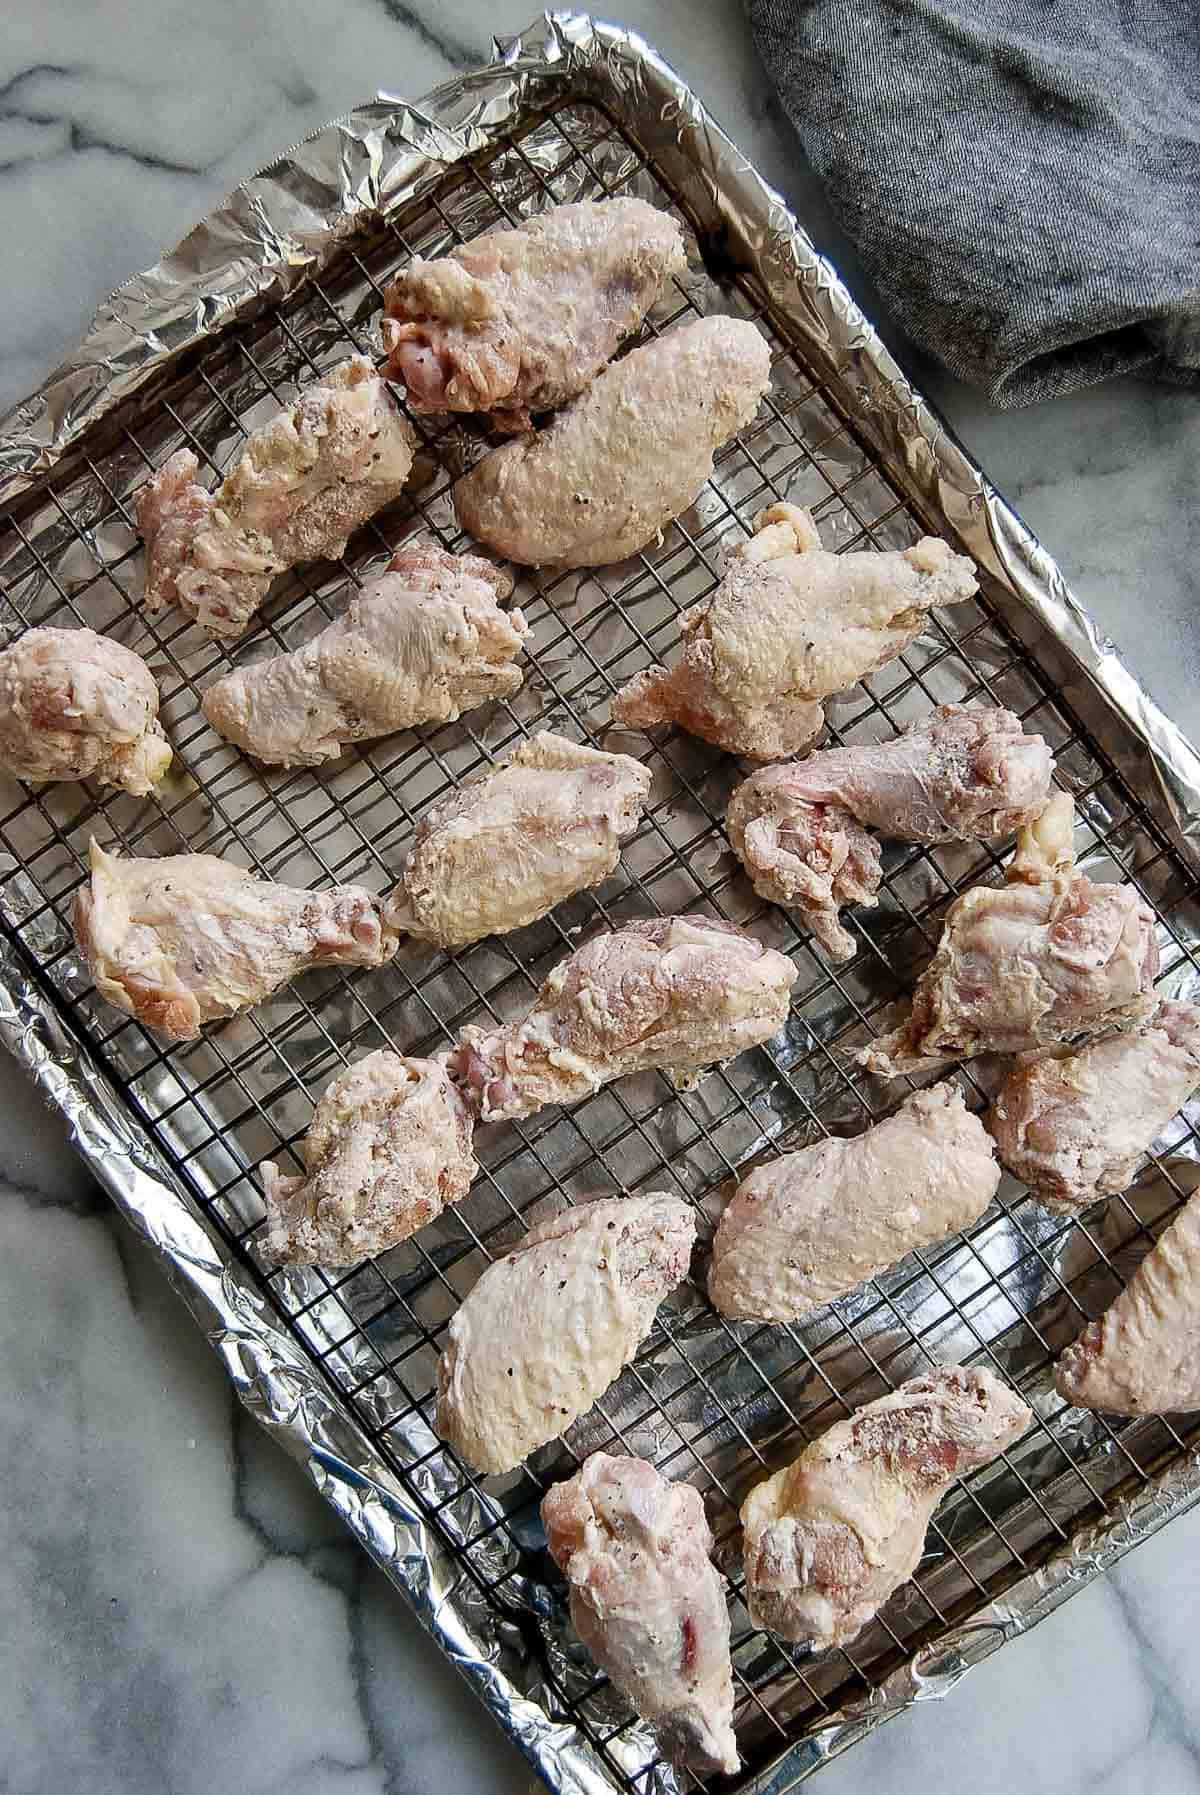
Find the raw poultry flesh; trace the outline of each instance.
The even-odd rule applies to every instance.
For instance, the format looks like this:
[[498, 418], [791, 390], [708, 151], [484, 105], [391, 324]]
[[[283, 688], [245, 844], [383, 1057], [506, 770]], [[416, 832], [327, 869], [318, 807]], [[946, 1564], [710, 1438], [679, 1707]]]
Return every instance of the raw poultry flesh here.
[[298, 562], [342, 555], [351, 532], [398, 496], [411, 470], [416, 438], [368, 360], [354, 356], [301, 390], [295, 401], [249, 437], [238, 460], [214, 494], [197, 483], [198, 462], [191, 450], [178, 450], [139, 495], [136, 515], [146, 547], [145, 604], [153, 612], [175, 604], [217, 636], [241, 635], [277, 575]]
[[729, 1317], [788, 1321], [799, 1319], [850, 1291], [911, 1252], [942, 1240], [977, 1222], [996, 1192], [1001, 1173], [980, 1118], [967, 1110], [960, 1089], [945, 1082], [912, 1094], [895, 1114], [851, 1139], [827, 1139], [757, 1168], [739, 1184], [717, 1227], [707, 1287], [714, 1306]]
[[1056, 1365], [1055, 1380], [1060, 1394], [1075, 1407], [1133, 1416], [1195, 1411], [1200, 1409], [1200, 1194], [1194, 1194], [1155, 1244], [1121, 1294], [1101, 1318], [1088, 1324], [1079, 1339], [1067, 1348]]
[[383, 926], [378, 899], [356, 884], [311, 891], [261, 879], [212, 855], [192, 854], [154, 858], [117, 857], [91, 842], [91, 879], [76, 895], [74, 926], [77, 945], [89, 964], [98, 992], [113, 1004], [172, 1039], [192, 1040], [205, 1022], [231, 1016], [254, 1005], [311, 967], [330, 965], [379, 967], [397, 951], [397, 937]]
[[731, 844], [750, 875], [755, 891], [769, 900], [799, 912], [829, 957], [840, 962], [854, 957], [856, 943], [838, 916], [842, 904], [874, 905], [883, 873], [878, 845], [848, 812], [834, 805], [797, 801], [792, 797], [788, 778], [793, 768], [786, 764], [763, 769], [741, 784], [731, 796], [726, 821]]
[[733, 925], [692, 915], [642, 921], [596, 936], [552, 970], [526, 1018], [491, 1029], [470, 1025], [448, 1063], [452, 1075], [469, 1095], [483, 1121], [523, 1117], [550, 1103], [575, 1104], [619, 1076], [658, 1068], [675, 1074], [715, 1064], [771, 1037], [787, 1020], [795, 969], [789, 959]]
[[690, 1484], [667, 1482], [646, 1459], [593, 1453], [574, 1477], [551, 1488], [540, 1506], [549, 1551], [568, 1580], [571, 1622], [593, 1659], [637, 1712], [654, 1725], [663, 1751], [700, 1772], [735, 1773], [739, 1764], [732, 1724], [733, 1696], [729, 1619], [723, 1579], [709, 1558], [713, 1542], [700, 1493]]
[[399, 550], [383, 574], [368, 584], [340, 617], [298, 649], [238, 669], [215, 682], [202, 697], [203, 712], [217, 732], [263, 762], [277, 766], [315, 765], [338, 756], [347, 744], [422, 724], [447, 722], [492, 699], [510, 696], [522, 684], [523, 672], [514, 662], [529, 631], [521, 610], [502, 611], [497, 603], [513, 590], [510, 577], [481, 557], [452, 555], [434, 546]]
[[41, 627], [30, 629], [0, 653], [0, 767], [32, 783], [92, 779], [142, 797], [149, 793], [170, 764], [172, 753], [158, 721], [159, 695], [154, 677], [140, 656], [117, 642], [87, 629]]
[[1143, 1024], [1069, 1052], [1028, 1055], [1013, 1068], [996, 1098], [988, 1121], [1002, 1162], [1045, 1206], [1072, 1212], [1127, 1188], [1151, 1143], [1200, 1084], [1200, 1007], [1182, 1002], [1164, 1002]]
[[629, 756], [599, 751], [546, 731], [519, 745], [506, 760], [439, 801], [419, 823], [402, 876], [388, 903], [388, 920], [398, 930], [448, 947], [519, 928], [543, 916], [570, 895], [603, 882], [618, 864], [621, 838], [636, 829], [651, 785], [650, 772]]
[[378, 1255], [406, 1239], [467, 1193], [477, 1168], [472, 1151], [473, 1124], [470, 1113], [439, 1063], [382, 1049], [368, 1054], [330, 1081], [317, 1104], [301, 1151], [307, 1175], [283, 1176], [273, 1162], [264, 1162], [262, 1172], [267, 1218], [260, 1249], [267, 1263], [344, 1266]]
[[495, 551], [521, 564], [579, 567], [619, 562], [647, 545], [673, 519], [690, 506], [713, 471], [714, 452], [751, 421], [770, 380], [770, 351], [762, 335], [746, 321], [716, 315], [684, 325], [605, 368], [588, 391], [537, 432], [528, 433], [490, 453], [454, 487], [459, 526]]
[[634, 197], [556, 205], [518, 227], [495, 230], [434, 260], [415, 259], [386, 290], [382, 330], [389, 376], [405, 381], [409, 406], [417, 412], [485, 412], [502, 431], [528, 429], [531, 412], [556, 408], [583, 390], [611, 358], [622, 339], [638, 327], [669, 277], [687, 266], [680, 228], [669, 215]]
[[597, 1400], [631, 1360], [650, 1331], [659, 1303], [686, 1273], [695, 1233], [694, 1214], [684, 1202], [658, 1193], [639, 1198], [604, 1199], [566, 1211], [532, 1229], [507, 1255], [488, 1266], [452, 1318], [438, 1369], [437, 1431], [471, 1466], [485, 1474], [510, 1471], [532, 1451], [559, 1435]]
[[1014, 1053], [1141, 1020], [1149, 1010], [1159, 962], [1153, 913], [1131, 885], [1095, 884], [1073, 868], [1073, 805], [1066, 794], [1056, 793], [1039, 819], [1021, 831], [1004, 887], [980, 886], [968, 890], [950, 906], [936, 953], [918, 982], [908, 1020], [860, 1052], [860, 1062], [885, 1077], [917, 1071], [989, 1051]]
[[712, 674], [713, 648], [704, 634], [704, 611], [696, 606], [679, 621], [685, 642], [679, 660], [670, 668], [655, 667], [638, 672], [612, 699], [612, 719], [624, 728], [647, 730], [670, 723], [731, 754], [755, 760], [779, 760], [798, 753], [820, 734], [825, 722], [822, 704], [784, 695], [762, 704], [748, 705], [729, 701], [717, 689]]
[[992, 1461], [1024, 1433], [1033, 1417], [1024, 1402], [987, 1370], [948, 1366], [915, 1378], [828, 1430], [787, 1467], [753, 1489], [742, 1506], [747, 1602], [752, 1620], [784, 1638], [822, 1648], [850, 1643], [918, 1565], [932, 1512], [955, 1479]]

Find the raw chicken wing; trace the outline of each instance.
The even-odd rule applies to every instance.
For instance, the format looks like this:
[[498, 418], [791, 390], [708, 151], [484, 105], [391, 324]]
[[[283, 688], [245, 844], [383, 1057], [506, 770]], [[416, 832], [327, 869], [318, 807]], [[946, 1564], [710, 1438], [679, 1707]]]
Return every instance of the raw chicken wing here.
[[410, 1236], [467, 1193], [477, 1167], [472, 1152], [473, 1123], [468, 1110], [439, 1063], [382, 1049], [369, 1054], [331, 1080], [318, 1102], [302, 1150], [307, 1176], [282, 1176], [274, 1163], [265, 1161], [262, 1170], [267, 1217], [261, 1252], [267, 1263], [349, 1265], [383, 1253]]
[[790, 1466], [755, 1487], [742, 1506], [747, 1602], [752, 1621], [785, 1638], [823, 1648], [850, 1643], [918, 1565], [932, 1512], [955, 1479], [991, 1462], [1027, 1430], [1032, 1417], [1026, 1404], [987, 1370], [949, 1367], [916, 1377], [827, 1431]]
[[681, 231], [671, 216], [634, 197], [560, 205], [534, 217], [520, 228], [496, 230], [430, 262], [418, 257], [385, 291], [384, 344], [390, 355], [387, 372], [406, 383], [409, 406], [419, 412], [488, 412], [494, 425], [509, 431], [528, 429], [530, 412], [558, 407], [584, 389], [611, 358], [621, 340], [639, 325], [669, 277], [686, 266]]
[[650, 668], [637, 673], [614, 697], [611, 708], [614, 721], [627, 728], [646, 730], [671, 723], [731, 754], [758, 760], [779, 760], [798, 753], [820, 734], [825, 719], [821, 704], [785, 695], [761, 704], [745, 705], [729, 701], [716, 687], [712, 674], [713, 649], [704, 632], [704, 612], [697, 606], [685, 614], [679, 623], [685, 641], [679, 660], [670, 668]]
[[529, 631], [521, 611], [502, 612], [497, 602], [513, 590], [510, 577], [481, 557], [453, 555], [432, 546], [398, 551], [383, 574], [365, 587], [339, 618], [297, 650], [245, 666], [218, 680], [201, 699], [204, 713], [217, 732], [266, 764], [311, 766], [338, 756], [347, 744], [421, 724], [447, 722], [489, 700], [511, 695], [522, 685], [522, 670], [513, 664]]
[[351, 532], [400, 494], [412, 465], [416, 437], [391, 400], [385, 384], [365, 358], [352, 357], [300, 392], [295, 402], [248, 438], [239, 460], [213, 495], [197, 483], [198, 461], [188, 449], [176, 452], [138, 497], [138, 523], [146, 545], [145, 603], [151, 612], [175, 604], [215, 635], [236, 636], [244, 630], [277, 575], [299, 561], [342, 555]]
[[1088, 1325], [1078, 1340], [1066, 1349], [1056, 1366], [1055, 1381], [1060, 1394], [1072, 1405], [1097, 1411], [1136, 1416], [1200, 1410], [1200, 1193], [1193, 1195], [1142, 1262], [1128, 1285], [1105, 1315]]
[[770, 379], [770, 350], [760, 333], [748, 322], [720, 316], [697, 320], [635, 350], [600, 374], [593, 386], [541, 431], [520, 437], [487, 455], [454, 489], [460, 527], [496, 551], [521, 564], [577, 567], [619, 562], [647, 545], [670, 521], [691, 505], [712, 472], [715, 451], [751, 420]]
[[841, 961], [854, 957], [856, 943], [839, 919], [841, 904], [875, 905], [882, 874], [879, 847], [848, 812], [835, 805], [797, 801], [790, 792], [791, 765], [783, 764], [761, 770], [738, 787], [730, 800], [726, 820], [730, 841], [749, 874], [757, 894], [799, 912], [830, 958]]
[[733, 925], [700, 917], [675, 916], [638, 922], [598, 935], [553, 969], [525, 1020], [491, 1030], [469, 1025], [448, 1063], [451, 1075], [467, 1090], [483, 1121], [523, 1117], [550, 1103], [575, 1104], [619, 1076], [658, 1068], [675, 1074], [715, 1064], [771, 1037], [787, 1020], [795, 969], [789, 959]]
[[1075, 1211], [1127, 1188], [1151, 1143], [1200, 1083], [1200, 1007], [1182, 1002], [1164, 1002], [1141, 1026], [1087, 1045], [1074, 1053], [1031, 1055], [1016, 1064], [997, 1096], [988, 1121], [1002, 1161], [1048, 1208]]
[[1053, 759], [1043, 737], [1024, 734], [1018, 717], [999, 707], [944, 705], [913, 723], [898, 738], [884, 743], [820, 750], [796, 765], [755, 774], [751, 783], [767, 781], [798, 804], [836, 805], [886, 837], [922, 843], [1002, 837], [1034, 821], [1049, 800]]
[[895, 1114], [853, 1139], [828, 1139], [756, 1169], [740, 1183], [716, 1230], [708, 1290], [715, 1308], [729, 1316], [784, 1321], [799, 1319], [851, 1290], [908, 1254], [969, 1227], [982, 1215], [998, 1186], [1001, 1173], [981, 1119], [967, 1110], [960, 1089], [945, 1082], [912, 1094]]
[[689, 1484], [668, 1482], [644, 1459], [596, 1452], [572, 1479], [552, 1487], [540, 1505], [549, 1551], [568, 1580], [572, 1624], [593, 1658], [637, 1712], [655, 1726], [663, 1751], [701, 1772], [736, 1772], [739, 1758], [732, 1728], [733, 1696], [729, 1619], [723, 1579], [708, 1557], [713, 1543], [700, 1493]]
[[437, 1432], [472, 1466], [485, 1474], [512, 1470], [533, 1450], [559, 1435], [597, 1400], [628, 1364], [651, 1329], [658, 1304], [685, 1275], [694, 1240], [695, 1221], [687, 1204], [660, 1193], [644, 1197], [601, 1200], [563, 1213], [534, 1228], [506, 1256], [489, 1265], [451, 1320], [438, 1369]]
[[154, 677], [140, 656], [115, 641], [87, 629], [33, 628], [0, 653], [0, 767], [32, 783], [93, 778], [141, 797], [149, 793], [168, 768], [172, 755], [158, 720], [159, 696]]
[[636, 829], [651, 784], [650, 772], [629, 756], [600, 752], [546, 731], [519, 745], [507, 760], [440, 801], [420, 820], [402, 876], [388, 904], [388, 919], [398, 930], [451, 947], [522, 927], [549, 912], [558, 902], [607, 878], [619, 861], [621, 838]]
[[73, 920], [77, 945], [89, 964], [98, 991], [107, 1000], [175, 1041], [196, 1038], [203, 1023], [230, 1016], [255, 1004], [309, 968], [324, 965], [380, 966], [395, 953], [399, 941], [382, 924], [378, 900], [356, 884], [313, 892], [263, 880], [212, 855], [194, 854], [156, 858], [119, 858], [91, 842], [91, 880], [77, 895]]
[[1159, 961], [1153, 913], [1131, 885], [1095, 884], [1073, 870], [1073, 807], [1067, 794], [1056, 793], [1038, 820], [1021, 831], [1004, 887], [979, 886], [967, 891], [949, 907], [937, 952], [918, 982], [908, 1021], [859, 1053], [860, 1062], [883, 1076], [893, 1076], [992, 1051], [1015, 1053], [1140, 1020], [1149, 1010]]

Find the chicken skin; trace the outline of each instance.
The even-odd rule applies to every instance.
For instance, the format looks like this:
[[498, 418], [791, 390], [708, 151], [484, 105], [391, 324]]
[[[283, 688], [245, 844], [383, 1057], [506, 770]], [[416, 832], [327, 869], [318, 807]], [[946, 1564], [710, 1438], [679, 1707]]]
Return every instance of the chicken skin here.
[[563, 1213], [534, 1228], [506, 1256], [489, 1265], [452, 1318], [438, 1369], [437, 1432], [477, 1471], [495, 1474], [513, 1469], [532, 1451], [559, 1435], [597, 1400], [630, 1362], [652, 1327], [657, 1306], [686, 1273], [695, 1234], [694, 1216], [686, 1203], [660, 1193], [644, 1197], [601, 1200]]
[[1058, 1392], [1074, 1407], [1132, 1416], [1188, 1412], [1200, 1409], [1200, 1192], [1189, 1201], [1154, 1245], [1112, 1307], [1099, 1319], [1090, 1323], [1077, 1341], [1066, 1349], [1054, 1370]]
[[447, 722], [492, 699], [508, 697], [522, 685], [522, 670], [513, 664], [529, 631], [521, 610], [501, 611], [497, 602], [512, 592], [511, 578], [486, 560], [426, 546], [399, 551], [381, 576], [368, 584], [338, 619], [295, 651], [256, 662], [221, 678], [203, 694], [202, 709], [216, 732], [268, 765], [310, 766], [338, 757], [348, 744], [422, 724]]
[[386, 373], [405, 382], [409, 404], [416, 412], [485, 412], [502, 431], [527, 430], [531, 412], [556, 408], [583, 390], [611, 358], [622, 339], [638, 327], [669, 277], [686, 268], [682, 235], [674, 219], [635, 197], [559, 205], [531, 219], [520, 228], [495, 230], [431, 262], [417, 257], [386, 290], [382, 334], [389, 357]]
[[753, 776], [749, 784], [769, 784], [799, 804], [835, 805], [886, 837], [920, 843], [1001, 838], [1034, 821], [1049, 801], [1053, 758], [1043, 737], [1024, 734], [1018, 717], [999, 707], [944, 705], [912, 724], [897, 738], [886, 743], [820, 750], [792, 767], [771, 768]]
[[283, 1176], [272, 1161], [262, 1164], [263, 1191], [267, 1214], [261, 1255], [272, 1264], [346, 1266], [381, 1254], [407, 1238], [466, 1195], [477, 1168], [472, 1151], [473, 1119], [440, 1063], [383, 1049], [370, 1053], [331, 1080], [317, 1104], [302, 1150], [307, 1176]]
[[0, 767], [30, 783], [92, 779], [139, 796], [147, 795], [166, 771], [173, 756], [158, 720], [159, 695], [155, 679], [140, 656], [117, 642], [87, 629], [32, 628], [0, 653]]
[[604, 881], [618, 864], [621, 838], [636, 829], [651, 785], [651, 773], [630, 756], [601, 752], [547, 731], [519, 745], [504, 762], [442, 799], [420, 820], [402, 876], [387, 905], [388, 920], [396, 929], [448, 948], [519, 928], [545, 915], [568, 896]]
[[731, 754], [755, 760], [780, 760], [798, 753], [818, 736], [825, 722], [822, 704], [784, 695], [762, 704], [746, 705], [731, 702], [718, 691], [712, 675], [713, 648], [704, 634], [704, 612], [697, 606], [685, 614], [680, 623], [685, 642], [680, 657], [671, 668], [654, 667], [639, 672], [612, 698], [612, 719], [625, 728], [647, 730], [670, 723]]
[[658, 1068], [676, 1075], [726, 1059], [771, 1037], [786, 1022], [795, 970], [790, 960], [734, 925], [701, 917], [675, 916], [632, 923], [614, 932], [602, 932], [553, 969], [525, 1020], [490, 1029], [469, 1025], [447, 1063], [451, 1074], [468, 1094], [483, 1121], [529, 1116], [546, 1104], [575, 1104], [620, 1076]]
[[810, 1444], [793, 1464], [754, 1488], [742, 1506], [747, 1604], [753, 1621], [786, 1639], [824, 1648], [850, 1643], [918, 1565], [932, 1512], [955, 1479], [991, 1462], [1025, 1433], [1033, 1416], [1024, 1402], [987, 1370], [948, 1366], [911, 1379], [887, 1396], [869, 1404]]
[[967, 1110], [960, 1089], [945, 1082], [912, 1094], [896, 1113], [853, 1139], [828, 1139], [759, 1167], [740, 1183], [716, 1230], [708, 1286], [713, 1305], [727, 1317], [795, 1321], [850, 1291], [908, 1254], [969, 1227], [982, 1215], [1000, 1183], [1000, 1170], [981, 1119]]
[[619, 562], [647, 545], [669, 522], [692, 504], [713, 470], [715, 451], [751, 421], [770, 380], [770, 350], [755, 326], [726, 316], [702, 318], [637, 349], [602, 372], [591, 387], [541, 431], [527, 434], [493, 451], [455, 486], [455, 506], [460, 527], [514, 563], [570, 568]]
[[325, 965], [380, 966], [396, 952], [398, 938], [383, 926], [378, 900], [356, 884], [313, 892], [263, 880], [212, 855], [192, 854], [154, 858], [119, 858], [91, 842], [91, 880], [76, 894], [74, 935], [102, 997], [172, 1040], [193, 1040], [205, 1022], [226, 1018], [254, 1005], [309, 968]]
[[668, 1482], [644, 1459], [596, 1452], [572, 1479], [552, 1487], [540, 1505], [549, 1551], [568, 1581], [571, 1622], [593, 1659], [636, 1711], [655, 1726], [663, 1752], [703, 1773], [737, 1771], [739, 1760], [732, 1727], [733, 1693], [729, 1622], [724, 1580], [709, 1558], [713, 1542], [700, 1493], [689, 1484]]
[[1141, 1020], [1150, 1009], [1159, 960], [1153, 912], [1130, 885], [1096, 884], [1073, 870], [1073, 807], [1067, 794], [1056, 793], [1038, 821], [1022, 830], [1004, 887], [979, 886], [967, 891], [950, 906], [936, 953], [918, 982], [907, 1021], [860, 1052], [859, 1062], [885, 1077], [919, 1071], [986, 1052], [1016, 1053]]
[[138, 524], [146, 545], [145, 604], [152, 612], [176, 604], [215, 636], [241, 635], [276, 576], [299, 561], [341, 556], [353, 531], [400, 494], [411, 470], [416, 438], [389, 396], [386, 385], [365, 358], [353, 356], [301, 391], [295, 402], [250, 436], [236, 464], [213, 495], [197, 483], [198, 459], [188, 450], [177, 451], [138, 496]]
[[796, 801], [790, 792], [791, 765], [783, 764], [761, 770], [738, 787], [729, 802], [726, 821], [730, 840], [760, 896], [799, 913], [829, 957], [840, 962], [854, 957], [856, 943], [839, 919], [842, 904], [874, 906], [883, 873], [878, 845], [848, 812], [834, 805]]
[[1200, 1084], [1200, 1008], [1184, 1002], [1165, 1002], [1140, 1026], [1087, 1045], [1073, 1053], [1030, 1055], [1014, 1067], [997, 1096], [988, 1120], [1002, 1163], [1047, 1207], [1072, 1213], [1127, 1188], [1151, 1143]]

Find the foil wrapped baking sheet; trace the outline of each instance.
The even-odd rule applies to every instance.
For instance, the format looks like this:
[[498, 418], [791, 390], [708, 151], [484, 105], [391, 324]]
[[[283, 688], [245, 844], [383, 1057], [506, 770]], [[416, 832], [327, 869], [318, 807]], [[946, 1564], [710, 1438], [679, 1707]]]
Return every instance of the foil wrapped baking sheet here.
[[[178, 768], [158, 801], [5, 784], [0, 822], [0, 1027], [125, 1215], [154, 1244], [250, 1409], [302, 1464], [553, 1790], [665, 1792], [697, 1784], [671, 1768], [574, 1639], [537, 1519], [540, 1493], [597, 1446], [643, 1452], [703, 1490], [732, 1592], [741, 1776], [721, 1786], [778, 1795], [907, 1703], [945, 1692], [974, 1664], [1197, 1498], [1199, 1472], [1192, 1426], [1160, 1419], [1124, 1423], [1063, 1408], [1048, 1374], [1054, 1355], [1111, 1296], [1196, 1183], [1195, 1105], [1175, 1120], [1131, 1192], [1075, 1223], [1044, 1213], [1012, 1184], [970, 1233], [908, 1261], [799, 1328], [722, 1323], [689, 1280], [668, 1303], [637, 1361], [593, 1411], [511, 1477], [474, 1479], [431, 1432], [433, 1368], [447, 1319], [484, 1264], [548, 1209], [611, 1191], [669, 1187], [693, 1199], [709, 1228], [727, 1179], [757, 1154], [865, 1125], [900, 1094], [854, 1069], [852, 1049], [881, 1027], [929, 953], [946, 900], [999, 865], [980, 843], [930, 851], [888, 847], [881, 909], [855, 921], [860, 955], [836, 971], [740, 877], [720, 823], [738, 768], [702, 743], [616, 736], [654, 768], [650, 812], [610, 882], [519, 934], [445, 956], [411, 945], [380, 973], [321, 972], [190, 1046], [169, 1051], [96, 998], [69, 931], [90, 834], [137, 852], [217, 851], [297, 884], [356, 878], [385, 889], [425, 805], [536, 727], [603, 740], [613, 687], [676, 642], [679, 613], [713, 589], [725, 552], [773, 496], [812, 506], [829, 546], [903, 546], [928, 528], [958, 540], [985, 570], [981, 597], [938, 618], [901, 661], [829, 706], [834, 740], [880, 740], [935, 703], [987, 695], [1048, 736], [1078, 807], [1081, 858], [1094, 877], [1135, 878], [1160, 918], [1164, 994], [1197, 996], [1200, 762], [1102, 639], [1049, 558], [903, 376], [829, 265], [680, 79], [631, 32], [561, 13], [496, 48], [496, 61], [413, 104], [387, 96], [319, 132], [240, 188], [162, 263], [112, 296], [82, 346], [0, 425], [0, 570], [5, 630], [63, 620], [108, 630], [147, 656], [159, 677]], [[774, 350], [773, 393], [692, 509], [644, 555], [618, 568], [521, 580], [516, 597], [534, 626], [530, 673], [520, 694], [460, 723], [363, 747], [323, 772], [262, 773], [216, 740], [198, 713], [197, 692], [230, 656], [178, 617], [146, 622], [131, 499], [149, 470], [185, 441], [216, 471], [295, 386], [353, 350], [375, 352], [381, 284], [397, 266], [558, 200], [630, 191], [677, 210], [689, 234], [689, 269], [647, 321], [652, 332], [712, 310], [755, 318]], [[780, 1037], [680, 1095], [657, 1075], [625, 1081], [574, 1110], [480, 1133], [481, 1178], [463, 1206], [381, 1260], [337, 1278], [316, 1270], [267, 1272], [256, 1255], [261, 1161], [293, 1160], [315, 1096], [338, 1066], [374, 1045], [421, 1053], [445, 1045], [465, 1021], [521, 1011], [547, 968], [597, 922], [692, 908], [743, 922], [798, 964], [795, 1013]], [[754, 1631], [740, 1599], [736, 1506], [747, 1486], [832, 1422], [932, 1360], [985, 1362], [1019, 1384], [1038, 1417], [1026, 1440], [942, 1505], [916, 1577], [848, 1650], [814, 1657]], [[414, 492], [357, 538], [343, 564], [299, 571], [280, 584], [247, 651], [302, 641], [410, 534], [461, 547], [448, 488], [483, 447], [470, 428], [418, 419], [424, 443]], [[959, 1077], [978, 1106], [996, 1070], [977, 1063]]]

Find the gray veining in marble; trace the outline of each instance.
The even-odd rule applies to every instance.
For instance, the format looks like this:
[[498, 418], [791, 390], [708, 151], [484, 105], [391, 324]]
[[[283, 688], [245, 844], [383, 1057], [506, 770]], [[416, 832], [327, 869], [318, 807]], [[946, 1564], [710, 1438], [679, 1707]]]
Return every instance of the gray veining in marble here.
[[[113, 1218], [13, 1064], [0, 1060], [0, 1337], [0, 1790], [26, 1795], [518, 1795], [531, 1776], [296, 1471], [238, 1410], [217, 1365], [147, 1254]], [[0, 406], [22, 395], [81, 331], [100, 297], [178, 238], [228, 187], [310, 129], [383, 87], [414, 96], [488, 54], [490, 35], [526, 24], [532, 0], [207, 0], [9, 0], [0, 34]], [[973, 1675], [948, 1701], [919, 1707], [821, 1775], [821, 1794], [934, 1795], [969, 1784], [975, 1795], [1177, 1795], [1200, 1789], [1200, 1651], [1193, 1618], [1200, 1595], [1200, 1515], [1184, 1520]], [[1200, 538], [1200, 405], [1187, 394], [1126, 382], [1014, 416], [1000, 415], [889, 336], [916, 377], [1053, 552], [1160, 701], [1199, 736], [1196, 564]], [[757, 65], [737, 0], [629, 0], [621, 14], [677, 62], [874, 309]]]

